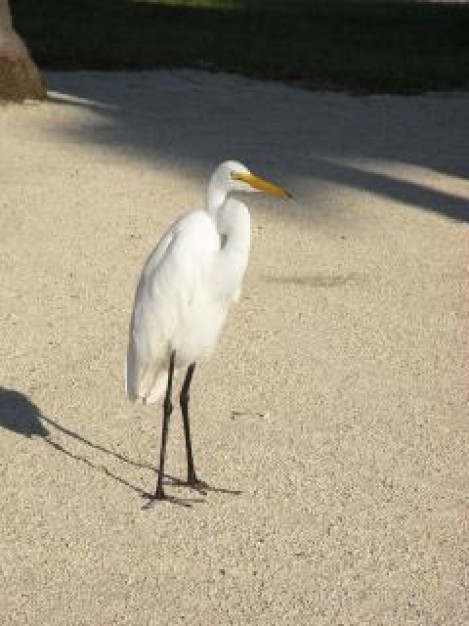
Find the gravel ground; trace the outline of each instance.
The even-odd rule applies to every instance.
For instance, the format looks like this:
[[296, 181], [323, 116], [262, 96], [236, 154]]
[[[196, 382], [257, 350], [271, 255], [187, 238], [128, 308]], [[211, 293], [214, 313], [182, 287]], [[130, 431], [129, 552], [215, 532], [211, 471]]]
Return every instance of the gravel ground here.
[[[0, 471], [3, 485], [0, 524], [1, 613], [3, 625], [205, 625], [459, 625], [468, 624], [467, 427], [469, 152], [469, 93], [453, 93], [408, 97], [367, 96], [309, 92], [232, 76], [184, 72], [47, 74], [49, 102], [0, 108], [1, 213]], [[205, 496], [172, 483], [165, 488], [176, 500], [147, 507], [146, 493], [153, 490], [161, 421], [158, 408], [129, 405], [123, 391], [123, 368], [132, 295], [144, 259], [169, 221], [184, 209], [201, 205], [207, 178], [219, 160], [239, 159], [257, 173], [288, 187], [297, 197], [293, 204], [249, 196], [253, 222], [253, 248], [242, 299], [233, 309], [214, 360], [197, 368], [192, 391], [192, 419], [196, 467], [213, 489]], [[173, 412], [166, 471], [175, 478], [184, 477], [184, 450], [180, 414]]]

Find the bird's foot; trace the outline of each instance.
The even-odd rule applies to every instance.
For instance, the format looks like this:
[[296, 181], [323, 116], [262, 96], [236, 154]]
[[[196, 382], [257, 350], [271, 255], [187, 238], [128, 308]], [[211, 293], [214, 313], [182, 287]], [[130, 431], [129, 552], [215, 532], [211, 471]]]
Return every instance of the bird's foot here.
[[163, 489], [162, 485], [158, 485], [155, 492], [152, 497], [152, 500], [165, 500], [168, 498], [167, 497]]
[[162, 487], [163, 486], [158, 485], [154, 493], [141, 493], [142, 497], [146, 500], [145, 506], [144, 504], [143, 509], [148, 509], [152, 507], [155, 502], [161, 502], [170, 500], [166, 495]]
[[198, 479], [194, 471], [188, 473], [187, 485], [192, 489], [206, 496], [207, 491], [211, 488], [206, 482]]
[[203, 500], [190, 500], [178, 498], [173, 496], [169, 496], [161, 489], [152, 494], [141, 494], [147, 501], [142, 508], [145, 509], [149, 509], [157, 502], [165, 502], [176, 505], [181, 506], [185, 508], [191, 508], [194, 502], [203, 502]]

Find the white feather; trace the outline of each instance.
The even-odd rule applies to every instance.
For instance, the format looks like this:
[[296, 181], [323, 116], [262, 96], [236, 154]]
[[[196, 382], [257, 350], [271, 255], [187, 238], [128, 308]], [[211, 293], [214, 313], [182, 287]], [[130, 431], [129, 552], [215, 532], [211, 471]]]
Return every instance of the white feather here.
[[188, 213], [174, 222], [163, 236], [145, 263], [136, 292], [130, 326], [126, 370], [126, 391], [130, 400], [151, 403], [160, 402], [166, 388], [170, 355], [175, 351], [175, 363], [176, 369], [209, 357], [215, 348], [232, 300], [239, 297], [243, 277], [248, 263], [250, 244], [250, 216], [246, 205], [228, 196], [235, 191], [256, 191], [236, 176], [249, 176], [256, 181], [266, 182], [252, 176], [246, 168], [237, 162], [225, 162], [217, 168], [208, 186], [206, 209]]

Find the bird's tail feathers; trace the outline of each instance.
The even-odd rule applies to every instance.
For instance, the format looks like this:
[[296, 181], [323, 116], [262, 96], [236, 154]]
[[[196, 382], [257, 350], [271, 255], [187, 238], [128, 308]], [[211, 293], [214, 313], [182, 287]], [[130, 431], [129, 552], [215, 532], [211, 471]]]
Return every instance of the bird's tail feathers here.
[[[168, 383], [168, 372], [165, 366], [161, 364], [164, 367], [154, 367], [140, 363], [136, 363], [133, 346], [130, 346], [128, 352], [125, 371], [125, 389], [128, 399], [132, 402], [147, 404], [157, 404], [162, 403]], [[173, 383], [177, 377], [177, 371], [174, 371]]]

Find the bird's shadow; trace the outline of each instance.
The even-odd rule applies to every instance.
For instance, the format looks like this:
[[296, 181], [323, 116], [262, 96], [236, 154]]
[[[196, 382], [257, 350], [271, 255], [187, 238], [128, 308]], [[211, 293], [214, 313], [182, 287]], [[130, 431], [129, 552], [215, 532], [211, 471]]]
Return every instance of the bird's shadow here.
[[[28, 438], [38, 437], [57, 451], [78, 462], [83, 463], [94, 470], [102, 472], [113, 480], [127, 487], [148, 501], [143, 508], [149, 508], [149, 505], [155, 502], [153, 495], [111, 471], [105, 466], [96, 464], [87, 457], [76, 453], [54, 439], [54, 435], [58, 432], [75, 441], [89, 448], [105, 454], [135, 468], [151, 470], [157, 474], [157, 470], [153, 465], [132, 459], [100, 444], [95, 443], [76, 432], [63, 426], [55, 420], [42, 414], [41, 410], [24, 394], [16, 390], [0, 387], [0, 427], [11, 431]], [[189, 499], [172, 496], [167, 498], [168, 502], [188, 507], [197, 502], [203, 502], [203, 499]], [[185, 484], [182, 480], [165, 473], [165, 483], [178, 486]], [[237, 494], [241, 492], [227, 490], [207, 486], [207, 491]]]
[[22, 435], [28, 438], [35, 436], [46, 438], [50, 435], [49, 430], [44, 426], [39, 408], [23, 394], [17, 391], [0, 387], [0, 426], [6, 429]]

